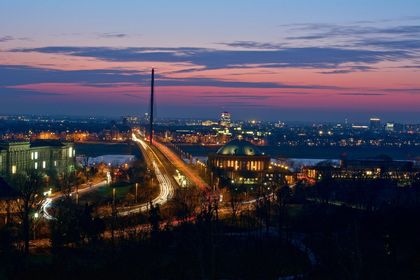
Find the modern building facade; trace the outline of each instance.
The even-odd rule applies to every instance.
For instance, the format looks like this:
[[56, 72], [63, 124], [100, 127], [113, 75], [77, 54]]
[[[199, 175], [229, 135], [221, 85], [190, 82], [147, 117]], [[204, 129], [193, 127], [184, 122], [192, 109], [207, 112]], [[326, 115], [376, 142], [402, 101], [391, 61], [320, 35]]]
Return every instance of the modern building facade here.
[[73, 143], [67, 143], [56, 140], [39, 140], [32, 142], [6, 142], [0, 143], [0, 176], [6, 176], [22, 172], [37, 171], [49, 175], [53, 172], [60, 174], [71, 172], [75, 167], [75, 151]]

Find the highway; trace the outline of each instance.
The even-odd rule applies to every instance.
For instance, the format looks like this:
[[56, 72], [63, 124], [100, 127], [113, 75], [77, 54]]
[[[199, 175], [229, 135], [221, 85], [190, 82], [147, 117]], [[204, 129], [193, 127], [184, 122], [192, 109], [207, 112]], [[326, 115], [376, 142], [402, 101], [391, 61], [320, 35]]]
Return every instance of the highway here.
[[193, 183], [202, 190], [204, 191], [208, 191], [211, 189], [209, 185], [194, 171], [177, 155], [170, 149], [166, 146], [158, 142], [159, 141], [154, 141], [154, 145], [167, 159], [167, 160], [171, 162], [173, 166], [177, 169], [183, 174]]
[[[149, 145], [146, 141], [142, 140], [141, 137], [137, 137], [133, 132], [132, 136], [132, 140], [137, 143], [142, 151], [147, 164], [149, 168], [153, 169], [159, 184], [159, 195], [151, 201], [153, 205], [157, 204], [161, 205], [166, 203], [170, 199], [174, 196], [174, 189], [175, 184], [170, 173], [170, 167], [168, 162], [165, 162], [164, 158], [158, 156], [158, 155]], [[149, 202], [131, 206], [118, 208], [117, 212], [119, 216], [124, 216], [141, 212], [145, 211], [149, 209], [150, 203]]]
[[[185, 175], [189, 181], [193, 183], [202, 190], [206, 191], [210, 190], [210, 186], [180, 158], [166, 146], [154, 140], [154, 147], [152, 147], [145, 141], [133, 133], [132, 136], [132, 140], [138, 144], [143, 154], [148, 167], [153, 170], [159, 185], [159, 195], [151, 201], [154, 206], [156, 204], [163, 205], [174, 196], [174, 191], [177, 184], [173, 178], [171, 171], [175, 168]], [[120, 216], [125, 216], [146, 211], [150, 208], [150, 202], [147, 202], [131, 206], [117, 208], [117, 214]], [[65, 195], [63, 194], [59, 194], [48, 198], [41, 204], [41, 212], [46, 219], [53, 220], [54, 218], [50, 212], [50, 209], [55, 201]], [[87, 188], [81, 189], [78, 192], [80, 196], [106, 184], [106, 180], [97, 184]], [[76, 190], [70, 194], [75, 194]]]
[[[175, 184], [169, 171], [171, 166], [162, 155], [159, 157], [155, 151], [144, 141], [133, 134], [132, 137], [133, 141], [137, 143], [142, 151], [148, 167], [153, 170], [157, 179], [159, 186], [159, 195], [151, 201], [153, 205], [157, 204], [161, 205], [164, 204], [173, 197]], [[51, 210], [53, 203], [65, 195], [61, 193], [57, 193], [56, 195], [46, 198], [42, 203], [40, 211], [45, 219], [49, 220], [53, 220], [55, 219], [51, 213]], [[116, 209], [119, 216], [123, 216], [146, 211], [150, 208], [150, 202], [147, 202], [128, 207], [121, 207]], [[78, 190], [79, 196], [92, 191], [106, 184], [106, 180], [101, 182], [90, 187], [83, 188]], [[72, 191], [71, 195], [76, 194], [76, 191]]]

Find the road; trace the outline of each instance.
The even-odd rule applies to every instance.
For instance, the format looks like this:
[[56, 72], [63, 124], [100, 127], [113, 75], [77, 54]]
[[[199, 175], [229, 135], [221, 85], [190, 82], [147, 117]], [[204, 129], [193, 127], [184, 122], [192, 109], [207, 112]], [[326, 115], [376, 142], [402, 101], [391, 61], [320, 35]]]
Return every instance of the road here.
[[[145, 141], [133, 134], [132, 140], [137, 143], [142, 151], [148, 167], [153, 170], [158, 181], [159, 187], [159, 195], [151, 201], [153, 205], [157, 204], [161, 205], [164, 204], [173, 197], [175, 184], [170, 172], [171, 164], [164, 156], [160, 155], [149, 146]], [[56, 195], [46, 198], [41, 205], [41, 212], [44, 218], [48, 220], [53, 220], [54, 218], [50, 211], [53, 203], [65, 195], [61, 193], [57, 193]], [[146, 211], [150, 208], [150, 202], [146, 202], [128, 207], [121, 207], [116, 209], [119, 216], [123, 216]], [[106, 184], [106, 180], [90, 187], [79, 189], [77, 194], [80, 196]], [[75, 196], [76, 192], [75, 191], [70, 194]]]
[[[212, 188], [181, 159], [170, 149], [157, 141], [154, 141], [154, 147], [151, 146], [139, 136], [138, 138], [133, 132], [132, 136], [132, 140], [138, 144], [143, 154], [149, 168], [153, 170], [158, 181], [159, 187], [159, 195], [151, 201], [153, 205], [157, 204], [161, 205], [164, 204], [173, 197], [176, 183], [173, 178], [173, 174], [172, 170], [176, 169], [186, 176], [188, 180], [204, 191], [208, 191]], [[117, 212], [119, 216], [124, 216], [146, 211], [150, 208], [150, 202], [130, 206], [117, 208]], [[55, 218], [49, 213], [49, 210], [52, 206], [53, 202], [62, 197], [64, 194], [58, 194], [53, 197], [47, 198], [42, 204], [41, 211], [46, 219], [51, 220]], [[88, 188], [80, 189], [78, 192], [80, 196], [87, 192], [91, 191], [105, 184], [105, 181]], [[71, 193], [75, 194], [76, 192]]]
[[[54, 195], [45, 199], [46, 200], [42, 202], [41, 208], [40, 206], [41, 211], [40, 211], [45, 219], [50, 220], [54, 220], [55, 218], [51, 215], [49, 211], [53, 204], [53, 202], [65, 196], [66, 195], [60, 192], [61, 193], [57, 193]], [[71, 196], [76, 194], [78, 192], [79, 196], [97, 189], [98, 188], [106, 185], [107, 183], [106, 181], [102, 181], [100, 182], [89, 187], [88, 187], [74, 191], [70, 193]]]
[[167, 159], [167, 160], [171, 162], [173, 166], [177, 169], [184, 175], [188, 178], [189, 181], [193, 183], [202, 190], [204, 191], [208, 191], [211, 189], [209, 185], [194, 171], [177, 155], [170, 149], [166, 146], [162, 144], [157, 141], [154, 141], [154, 145]]
[[[173, 197], [175, 186], [174, 180], [172, 178], [170, 170], [170, 163], [166, 162], [164, 158], [160, 155], [145, 141], [138, 137], [133, 133], [132, 136], [132, 140], [138, 144], [143, 154], [147, 164], [149, 168], [154, 170], [154, 172], [159, 184], [159, 195], [151, 201], [153, 205], [157, 204], [161, 205], [166, 203], [170, 199]], [[119, 216], [124, 216], [145, 211], [149, 209], [150, 203], [148, 202], [132, 206], [119, 208], [117, 212]]]

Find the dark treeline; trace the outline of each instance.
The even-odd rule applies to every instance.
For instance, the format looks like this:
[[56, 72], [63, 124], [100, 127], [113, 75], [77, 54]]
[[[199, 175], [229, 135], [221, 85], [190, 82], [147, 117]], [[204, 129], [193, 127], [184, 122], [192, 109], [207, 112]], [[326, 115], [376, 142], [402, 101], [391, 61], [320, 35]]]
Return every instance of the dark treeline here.
[[[14, 245], [22, 243], [24, 230], [20, 224], [1, 227], [0, 278], [11, 279], [41, 278], [46, 279], [126, 278], [141, 279], [278, 279], [283, 276], [291, 276], [297, 279], [419, 279], [420, 269], [418, 262], [420, 258], [420, 205], [418, 201], [419, 177], [410, 186], [400, 187], [391, 180], [333, 180], [326, 175], [323, 180], [312, 187], [301, 182], [291, 188], [284, 184], [276, 187], [274, 193], [259, 189], [255, 196], [259, 198], [255, 204], [241, 204], [244, 194], [239, 192], [230, 192], [223, 203], [192, 188], [178, 190], [173, 200], [163, 207], [151, 205], [147, 213], [120, 218], [115, 210], [109, 217], [101, 217], [93, 206], [76, 204], [70, 199], [60, 201], [55, 214], [57, 219], [46, 224], [48, 231], [34, 240], [33, 249], [28, 253]], [[37, 242], [51, 241], [49, 248], [37, 247]]]
[[219, 206], [217, 201], [207, 199], [200, 193], [193, 190], [189, 192], [183, 191], [177, 193], [171, 208], [161, 209], [158, 205], [150, 207], [148, 213], [130, 217], [119, 217], [116, 213], [111, 217], [105, 218], [95, 217], [95, 209], [88, 206], [75, 205], [71, 199], [62, 201], [58, 207], [56, 220], [49, 222], [51, 249], [34, 250], [30, 255], [26, 255], [3, 242], [2, 247], [0, 276], [10, 279], [40, 278], [45, 279], [85, 279], [93, 277], [107, 279], [132, 277], [138, 279], [276, 279], [280, 276], [301, 275], [309, 271], [310, 265], [305, 253], [290, 244], [281, 234], [269, 234], [264, 225], [265, 217], [261, 208], [244, 211], [233, 218], [223, 219], [219, 218]]

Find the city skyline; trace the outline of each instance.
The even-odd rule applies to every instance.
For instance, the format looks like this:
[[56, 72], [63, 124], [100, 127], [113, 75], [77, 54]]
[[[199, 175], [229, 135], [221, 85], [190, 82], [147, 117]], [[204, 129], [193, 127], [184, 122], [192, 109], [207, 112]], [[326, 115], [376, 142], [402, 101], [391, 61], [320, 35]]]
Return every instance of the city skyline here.
[[108, 1], [78, 1], [56, 4], [52, 1], [33, 3], [26, 1], [0, 4], [0, 93], [2, 97], [1, 115], [14, 113], [117, 116], [147, 112], [151, 68], [156, 67], [156, 87], [157, 117], [180, 117], [215, 118], [221, 111], [230, 111], [236, 119], [249, 119], [315, 121], [337, 120], [366, 121], [374, 115], [386, 121], [419, 122], [420, 82], [418, 78], [420, 57], [420, 17], [417, 12], [420, 7], [419, 2], [371, 1], [367, 4], [362, 1], [325, 1], [318, 3], [307, 1], [231, 1], [227, 4], [220, 1], [196, 4], [192, 1], [147, 3], [130, 3], [130, 7]]

